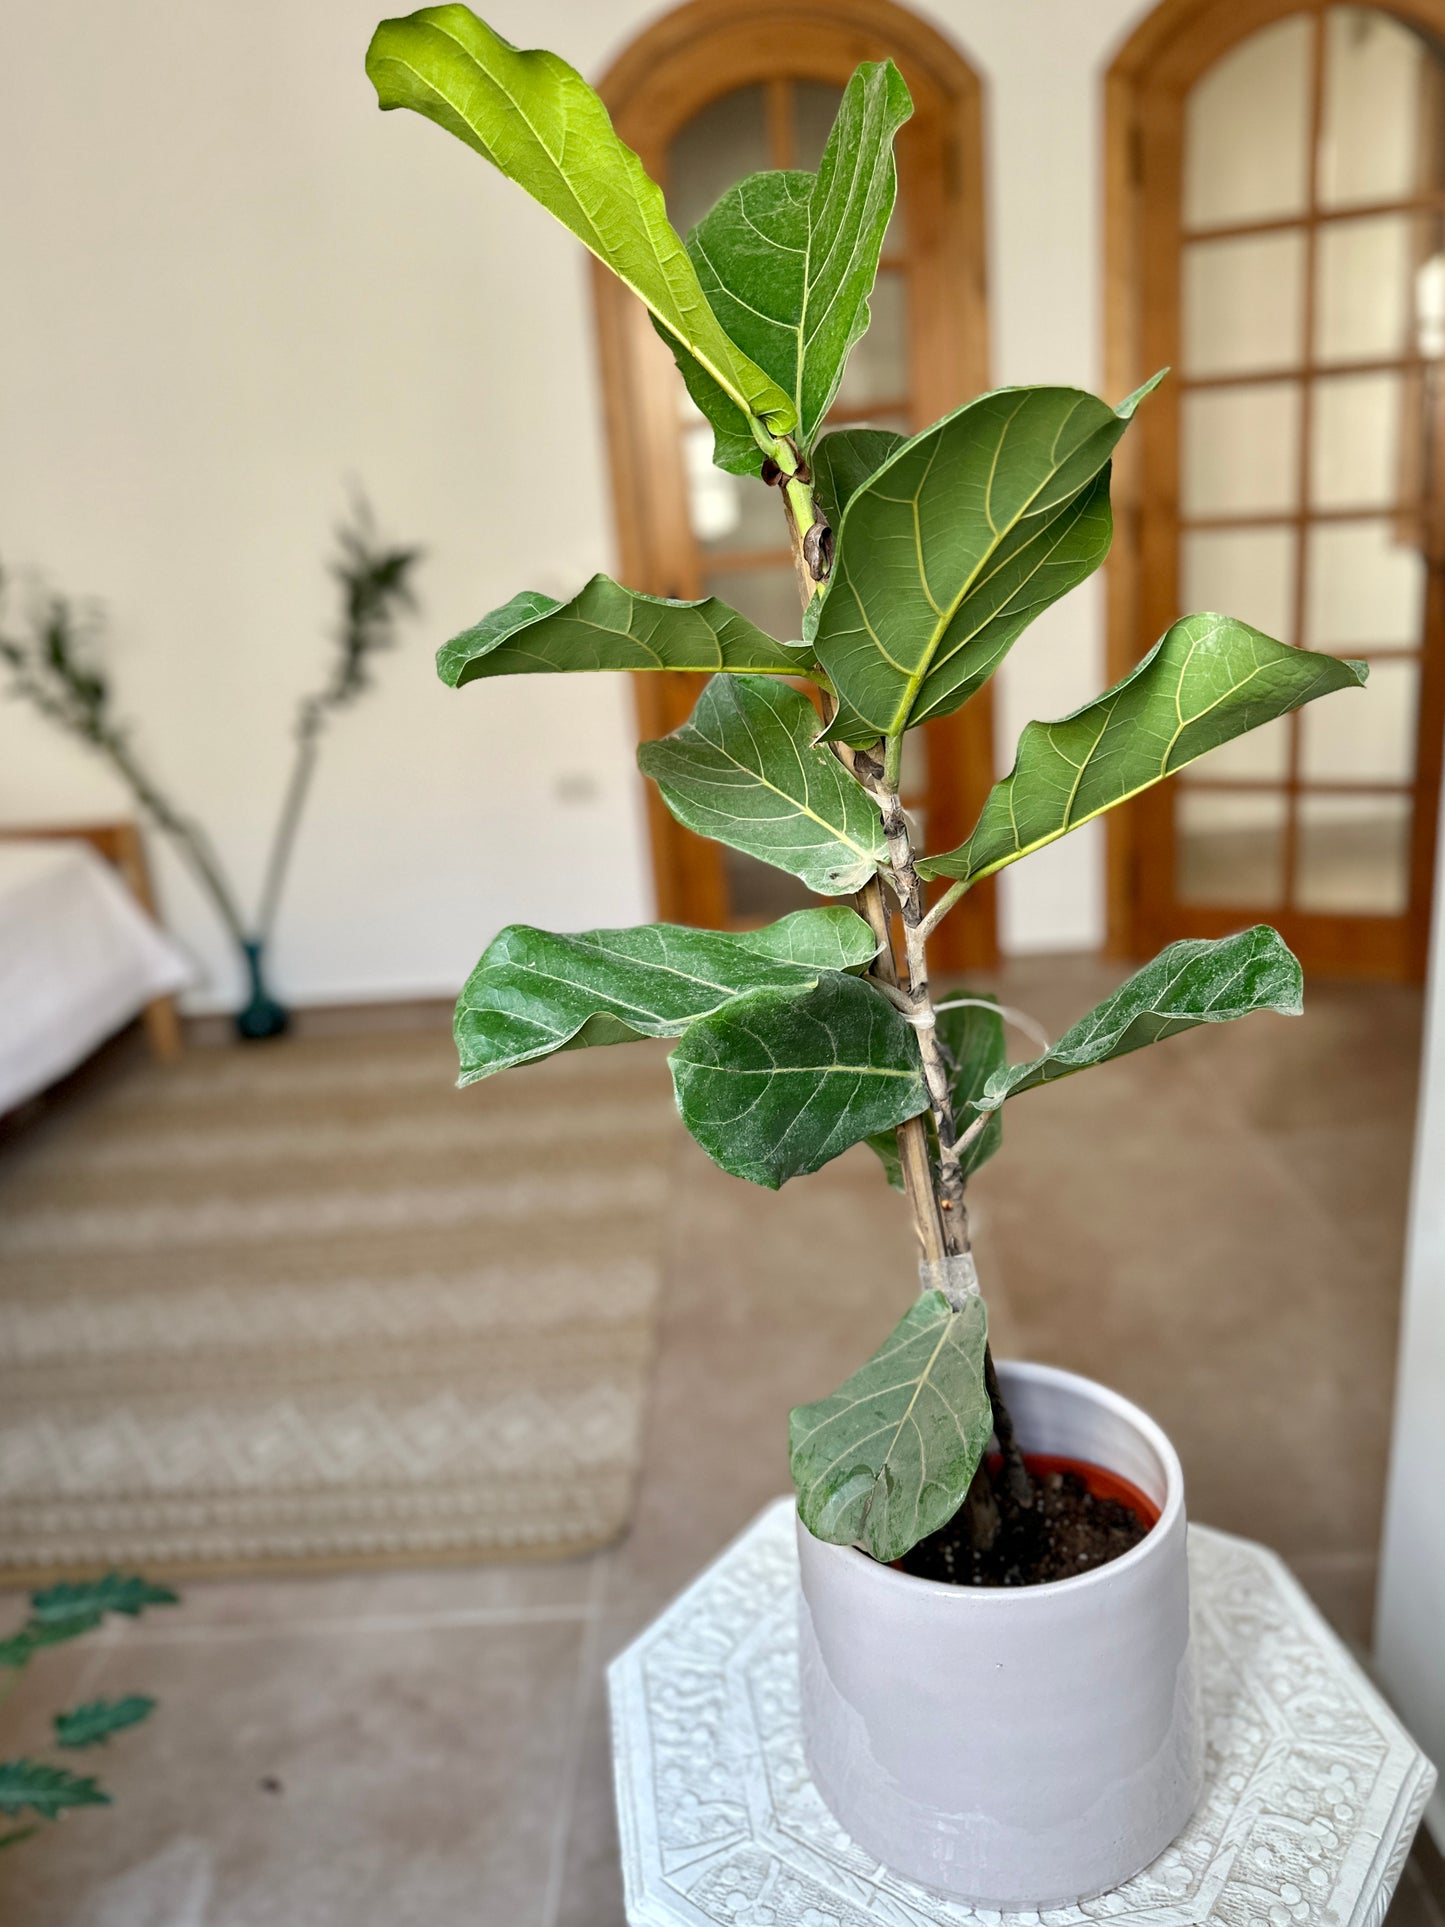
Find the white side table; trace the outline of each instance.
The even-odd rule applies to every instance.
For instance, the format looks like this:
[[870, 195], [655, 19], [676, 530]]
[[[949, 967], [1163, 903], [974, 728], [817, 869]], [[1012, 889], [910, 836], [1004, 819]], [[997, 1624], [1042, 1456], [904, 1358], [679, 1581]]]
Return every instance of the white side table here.
[[1208, 1921], [1220, 1927], [1378, 1927], [1389, 1903], [1436, 1773], [1276, 1556], [1261, 1546], [1201, 1527], [1190, 1528], [1190, 1561], [1208, 1749], [1205, 1797], [1185, 1834], [1159, 1861], [1124, 1887], [1078, 1907], [1000, 1916], [941, 1899], [882, 1869], [838, 1829], [807, 1776], [802, 1756], [796, 1675], [796, 1565], [792, 1500], [780, 1498], [611, 1665], [614, 1758], [628, 1917], [633, 1927], [922, 1927], [978, 1922], [1056, 1927], [1100, 1921], [1183, 1927]]

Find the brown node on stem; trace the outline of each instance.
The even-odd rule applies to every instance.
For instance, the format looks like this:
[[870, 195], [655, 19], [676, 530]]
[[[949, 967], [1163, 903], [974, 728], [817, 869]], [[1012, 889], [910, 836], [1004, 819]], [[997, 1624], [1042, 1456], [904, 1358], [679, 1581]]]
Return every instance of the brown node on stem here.
[[814, 581], [820, 582], [826, 579], [831, 570], [835, 549], [835, 540], [831, 529], [825, 521], [817, 520], [805, 533], [803, 539], [803, 552], [804, 560]]

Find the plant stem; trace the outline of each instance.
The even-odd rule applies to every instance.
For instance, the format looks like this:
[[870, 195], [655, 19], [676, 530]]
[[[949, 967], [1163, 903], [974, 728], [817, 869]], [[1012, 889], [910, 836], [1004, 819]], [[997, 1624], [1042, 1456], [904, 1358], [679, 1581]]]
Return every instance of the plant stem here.
[[[920, 1115], [897, 1127], [900, 1170], [919, 1245], [921, 1259], [926, 1263], [942, 1263], [947, 1247], [933, 1181], [926, 1126]], [[875, 874], [854, 899], [856, 908], [868, 923], [879, 948], [869, 971], [901, 1007], [910, 1009], [910, 998], [900, 988], [892, 941], [891, 922], [880, 879]], [[784, 509], [790, 535], [803, 608], [822, 589], [803, 553], [804, 534], [814, 521], [810, 487], [790, 481], [783, 491]], [[851, 753], [834, 744], [834, 750], [851, 768]]]
[[[882, 819], [895, 892], [899, 898], [914, 1024], [940, 1150], [936, 1192], [948, 1251], [972, 1259], [972, 1247], [961, 1153], [974, 1125], [960, 1137], [953, 1110], [948, 1066], [938, 1039], [926, 957], [926, 938], [937, 919], [931, 923], [923, 910], [923, 887], [917, 872], [908, 822], [897, 788], [898, 755], [887, 752], [882, 767], [869, 757], [855, 757], [855, 773], [873, 795]], [[1032, 1483], [1015, 1438], [1011, 1417], [1003, 1399], [990, 1346], [985, 1347], [985, 1379], [1011, 1498], [1022, 1507], [1032, 1506]], [[986, 1481], [976, 1479], [968, 1501], [976, 1543], [987, 1545], [997, 1530], [996, 1517], [983, 1488]]]
[[805, 540], [816, 520], [811, 487], [788, 477], [781, 483], [780, 490], [790, 541], [802, 607], [806, 610], [814, 595], [818, 593], [822, 585], [815, 576], [805, 554]]
[[200, 885], [209, 894], [224, 924], [237, 944], [243, 947], [249, 939], [245, 922], [221, 870], [220, 863], [200, 825], [176, 811], [153, 784], [119, 733], [102, 727], [93, 739], [128, 785], [139, 804], [170, 839]]
[[276, 828], [259, 903], [256, 924], [257, 939], [264, 944], [269, 942], [302, 813], [317, 762], [323, 714], [320, 704], [312, 700], [304, 709], [296, 734], [296, 753]]
[[[890, 881], [901, 910], [907, 983], [900, 987], [888, 910], [879, 876], [874, 876], [854, 900], [880, 945], [870, 973], [892, 991], [903, 987], [905, 1008], [915, 1029], [939, 1148], [936, 1182], [924, 1119], [917, 1116], [896, 1129], [901, 1171], [924, 1263], [941, 1263], [947, 1256], [973, 1257], [957, 1125], [953, 1110], [948, 1067], [937, 1034], [926, 959], [926, 939], [964, 888], [956, 885], [926, 914], [907, 821], [899, 794], [903, 732], [882, 743], [883, 759], [831, 745], [878, 805], [889, 854]], [[1001, 1391], [990, 1347], [985, 1347], [985, 1380], [1011, 1498], [1022, 1507], [1032, 1506], [1032, 1486]], [[804, 609], [821, 586], [804, 549], [805, 534], [815, 521], [811, 489], [789, 477], [782, 492]], [[986, 1548], [998, 1534], [999, 1516], [985, 1470], [981, 1465], [965, 1502], [975, 1543]]]
[[923, 916], [918, 927], [919, 940], [925, 943], [950, 910], [959, 902], [970, 886], [968, 880], [960, 880], [953, 883]]

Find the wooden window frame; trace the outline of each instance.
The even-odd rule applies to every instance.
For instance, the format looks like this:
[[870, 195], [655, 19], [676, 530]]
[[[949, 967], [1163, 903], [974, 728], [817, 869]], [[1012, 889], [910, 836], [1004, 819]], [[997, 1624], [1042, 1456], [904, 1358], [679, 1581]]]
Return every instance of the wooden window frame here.
[[[916, 429], [988, 387], [981, 82], [971, 66], [938, 32], [890, 0], [690, 0], [632, 41], [598, 85], [619, 132], [665, 186], [665, 155], [676, 133], [710, 102], [741, 87], [764, 85], [774, 127], [786, 124], [787, 91], [795, 80], [844, 84], [858, 63], [891, 55], [902, 70], [920, 110], [898, 138], [900, 173], [907, 181], [911, 249], [922, 232], [937, 267], [926, 279], [910, 275], [910, 365], [916, 373], [911, 408]], [[619, 557], [624, 580], [645, 591], [691, 598], [703, 592], [695, 572], [678, 561], [695, 553], [688, 519], [671, 357], [636, 300], [594, 263], [593, 286]], [[647, 808], [658, 913], [664, 919], [716, 927], [727, 919], [727, 898], [720, 853], [683, 832], [649, 784]], [[926, 726], [931, 769], [949, 764], [962, 772], [927, 824], [930, 845], [946, 849], [967, 837], [994, 779], [990, 691], [954, 715]], [[930, 949], [940, 970], [989, 969], [997, 962], [995, 890], [989, 879], [942, 925]], [[653, 738], [678, 721], [679, 690], [654, 673], [634, 678], [639, 732]], [[882, 401], [865, 411], [873, 419], [891, 412]], [[661, 466], [648, 458], [651, 450], [668, 451]]]
[[[1123, 44], [1105, 79], [1105, 373], [1108, 393], [1126, 393], [1176, 356], [1180, 335], [1182, 242], [1289, 230], [1306, 234], [1303, 356], [1291, 367], [1247, 378], [1308, 383], [1336, 366], [1316, 359], [1313, 323], [1315, 238], [1324, 223], [1445, 203], [1445, 196], [1420, 195], [1408, 201], [1321, 208], [1312, 185], [1307, 214], [1187, 229], [1181, 213], [1186, 96], [1195, 83], [1237, 44], [1289, 16], [1315, 18], [1312, 130], [1320, 122], [1322, 17], [1339, 0], [1162, 0]], [[1426, 578], [1420, 650], [1350, 649], [1376, 660], [1408, 655], [1421, 663], [1408, 908], [1403, 918], [1357, 918], [1318, 916], [1289, 907], [1269, 914], [1318, 970], [1363, 977], [1423, 979], [1427, 959], [1445, 709], [1445, 431], [1440, 400], [1445, 368], [1412, 355], [1340, 362], [1338, 373], [1437, 370], [1428, 434], [1437, 481], [1423, 544]], [[1238, 374], [1170, 381], [1146, 406], [1115, 461], [1116, 536], [1107, 573], [1108, 659], [1111, 682], [1124, 676], [1178, 614], [1181, 394], [1242, 381]], [[1137, 957], [1170, 936], [1210, 934], [1224, 912], [1174, 910], [1166, 930], [1147, 912], [1141, 878], [1173, 868], [1172, 786], [1111, 814], [1108, 823], [1108, 950], [1115, 957]], [[1301, 406], [1299, 505], [1290, 512], [1187, 518], [1189, 528], [1303, 526], [1396, 514], [1399, 505], [1321, 510], [1308, 505], [1311, 407]], [[1445, 0], [1364, 3], [1445, 47]], [[1291, 767], [1284, 783], [1210, 783], [1210, 787], [1300, 793], [1297, 720], [1291, 728]], [[1369, 782], [1311, 783], [1308, 791], [1375, 789]], [[1296, 574], [1304, 569], [1305, 542], [1296, 542]], [[1294, 585], [1296, 623], [1304, 597], [1298, 578]]]

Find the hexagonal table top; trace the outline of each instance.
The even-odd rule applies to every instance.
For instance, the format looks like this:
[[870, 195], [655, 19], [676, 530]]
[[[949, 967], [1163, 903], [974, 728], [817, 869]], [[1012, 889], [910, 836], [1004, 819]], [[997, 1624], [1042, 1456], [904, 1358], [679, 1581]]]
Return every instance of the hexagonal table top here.
[[896, 1927], [1137, 1922], [1153, 1927], [1306, 1927], [1379, 1927], [1436, 1773], [1276, 1555], [1255, 1544], [1197, 1526], [1190, 1530], [1190, 1571], [1207, 1740], [1206, 1793], [1185, 1834], [1152, 1867], [1109, 1895], [1045, 1915], [984, 1913], [940, 1898], [891, 1873], [857, 1848], [832, 1819], [806, 1773], [798, 1725], [796, 1570], [792, 1500], [775, 1502], [611, 1665], [614, 1756], [628, 1917], [633, 1927]]

